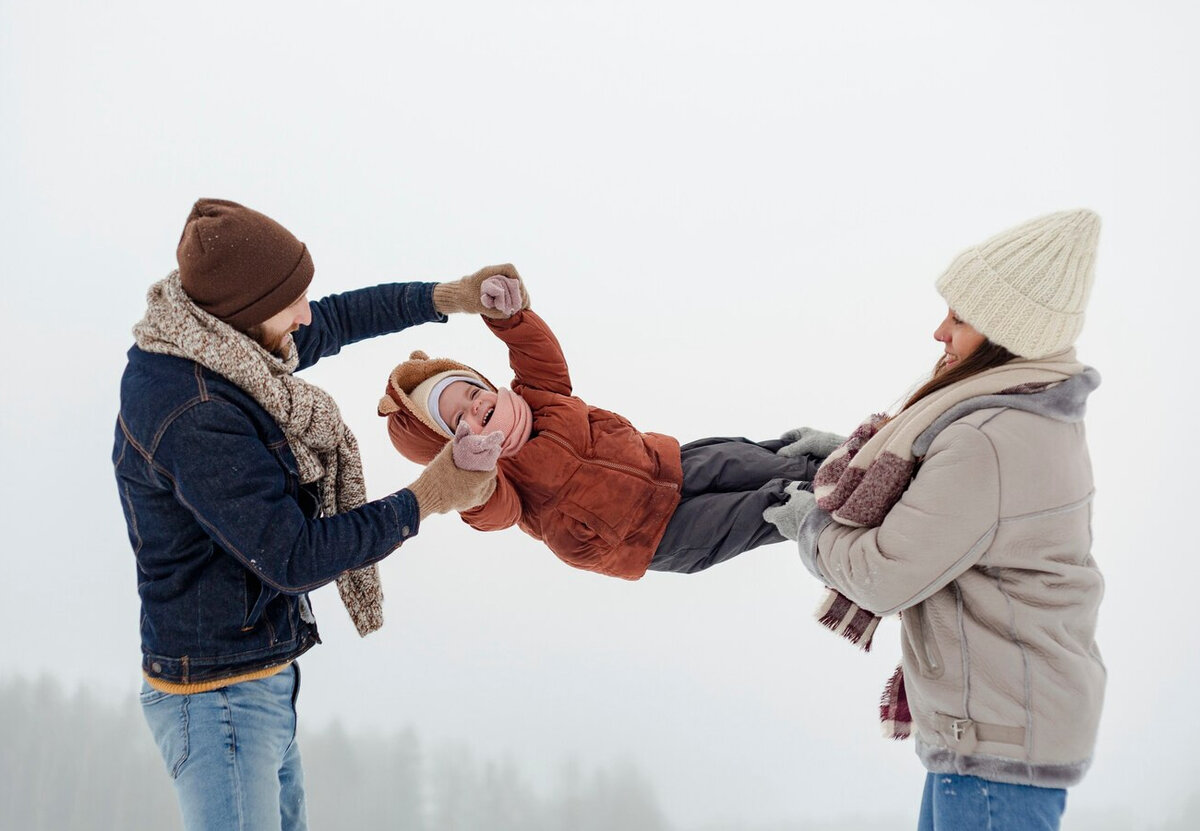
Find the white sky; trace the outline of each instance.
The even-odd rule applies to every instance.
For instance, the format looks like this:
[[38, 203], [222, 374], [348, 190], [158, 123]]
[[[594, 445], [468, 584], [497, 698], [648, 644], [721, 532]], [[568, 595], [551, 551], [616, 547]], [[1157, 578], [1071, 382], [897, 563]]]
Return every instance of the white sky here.
[[[931, 366], [939, 351], [930, 334], [944, 312], [932, 282], [958, 251], [1010, 225], [1055, 209], [1090, 206], [1104, 217], [1098, 275], [1079, 355], [1104, 375], [1087, 420], [1097, 481], [1095, 554], [1109, 579], [1100, 637], [1111, 678], [1094, 771], [1072, 794], [1066, 827], [1125, 812], [1132, 828], [1173, 816], [1196, 789], [1197, 565], [1192, 343], [1200, 178], [1200, 16], [1189, 2], [819, 3], [575, 2], [475, 3], [0, 3], [0, 330], [2, 560], [0, 673], [41, 673], [131, 696], [139, 683], [135, 573], [108, 462], [120, 372], [147, 286], [171, 269], [180, 227], [195, 197], [233, 198], [279, 219], [310, 246], [318, 270], [313, 295], [394, 279], [451, 279], [493, 262], [516, 262], [539, 310], [561, 337], [581, 397], [684, 440], [719, 433], [765, 438], [803, 423], [847, 432], [868, 413], [889, 407]], [[331, 588], [314, 597], [326, 642], [304, 659], [303, 718], [387, 729], [412, 723], [424, 740], [462, 739], [483, 756], [509, 754], [529, 767], [630, 758], [651, 777], [672, 819], [831, 817], [854, 811], [915, 817], [923, 773], [909, 745], [878, 740], [875, 702], [899, 652], [895, 624], [882, 630], [873, 655], [856, 654], [809, 619], [820, 592], [788, 545], [769, 546], [699, 576], [651, 575], [634, 585], [572, 570], [515, 530], [484, 536], [441, 516], [384, 565], [388, 626], [360, 642]], [[352, 348], [307, 375], [333, 392], [361, 442], [373, 496], [409, 483], [418, 470], [393, 453], [374, 408], [389, 369], [415, 348], [459, 358], [506, 383], [506, 353], [477, 320], [462, 317]]]

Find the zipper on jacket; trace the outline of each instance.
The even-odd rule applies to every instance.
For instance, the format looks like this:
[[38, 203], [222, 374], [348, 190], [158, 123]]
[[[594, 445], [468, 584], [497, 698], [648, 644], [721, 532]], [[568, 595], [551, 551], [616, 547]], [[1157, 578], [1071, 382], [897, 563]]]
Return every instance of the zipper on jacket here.
[[911, 615], [910, 636], [910, 641], [914, 654], [917, 659], [922, 676], [934, 680], [941, 678], [944, 672], [940, 652], [932, 639], [924, 602], [903, 612], [902, 617]]
[[623, 472], [639, 478], [656, 487], [667, 488], [673, 490], [678, 490], [679, 486], [673, 483], [654, 479], [646, 472], [630, 466], [594, 458], [590, 459], [581, 456], [569, 443], [566, 439], [553, 432], [544, 430], [538, 433], [554, 441], [565, 449], [572, 457], [581, 462], [602, 466], [619, 472]]

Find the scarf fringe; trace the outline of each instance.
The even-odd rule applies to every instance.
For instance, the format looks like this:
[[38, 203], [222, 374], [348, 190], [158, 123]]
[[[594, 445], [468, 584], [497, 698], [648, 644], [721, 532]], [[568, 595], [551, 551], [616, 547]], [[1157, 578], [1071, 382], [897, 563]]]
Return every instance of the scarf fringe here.
[[899, 665], [887, 683], [880, 700], [880, 718], [883, 737], [903, 741], [911, 736], [912, 726], [912, 718], [905, 691], [903, 667]]
[[337, 580], [337, 586], [340, 597], [351, 618], [360, 637], [365, 637], [383, 626], [383, 594], [377, 565], [371, 565], [360, 569], [344, 573]]
[[828, 589], [825, 598], [816, 611], [815, 616], [820, 624], [858, 646], [865, 652], [870, 651], [874, 634], [881, 619], [872, 613], [862, 608], [835, 590]]

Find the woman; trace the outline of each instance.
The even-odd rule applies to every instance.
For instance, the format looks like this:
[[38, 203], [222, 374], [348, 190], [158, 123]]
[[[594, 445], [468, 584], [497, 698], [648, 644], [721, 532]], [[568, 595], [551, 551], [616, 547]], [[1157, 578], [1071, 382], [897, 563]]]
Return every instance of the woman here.
[[870, 637], [876, 615], [901, 613], [903, 662], [885, 691], [882, 712], [886, 733], [902, 738], [915, 731], [917, 752], [927, 771], [919, 829], [1058, 829], [1068, 787], [1079, 782], [1090, 764], [1107, 676], [1093, 637], [1104, 583], [1091, 554], [1092, 476], [1083, 423], [1086, 398], [1099, 382], [1096, 372], [1075, 361], [1074, 347], [1092, 282], [1099, 218], [1087, 210], [1048, 215], [1007, 231], [960, 255], [936, 284], [950, 309], [933, 336], [946, 350], [932, 376], [893, 417], [873, 416], [828, 458], [816, 475], [813, 494], [796, 489], [787, 504], [766, 513], [785, 534], [798, 541], [806, 567], [833, 590], [822, 621], [853, 638]]

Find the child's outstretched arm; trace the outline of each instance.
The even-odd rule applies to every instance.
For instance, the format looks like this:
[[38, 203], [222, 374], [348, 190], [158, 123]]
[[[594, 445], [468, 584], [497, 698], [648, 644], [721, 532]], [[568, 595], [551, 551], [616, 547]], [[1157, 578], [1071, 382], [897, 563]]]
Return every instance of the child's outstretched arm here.
[[567, 364], [558, 340], [543, 319], [530, 309], [525, 309], [510, 317], [503, 319], [485, 318], [486, 325], [508, 346], [510, 365], [515, 375], [514, 386], [522, 385], [562, 395], [572, 395], [572, 385]]
[[515, 374], [514, 386], [521, 385], [563, 395], [571, 395], [571, 383], [567, 366], [560, 344], [543, 319], [529, 310], [529, 297], [521, 280], [498, 272], [483, 280], [479, 286], [480, 304], [490, 309], [485, 315], [485, 321], [492, 330], [509, 348], [510, 365]]

